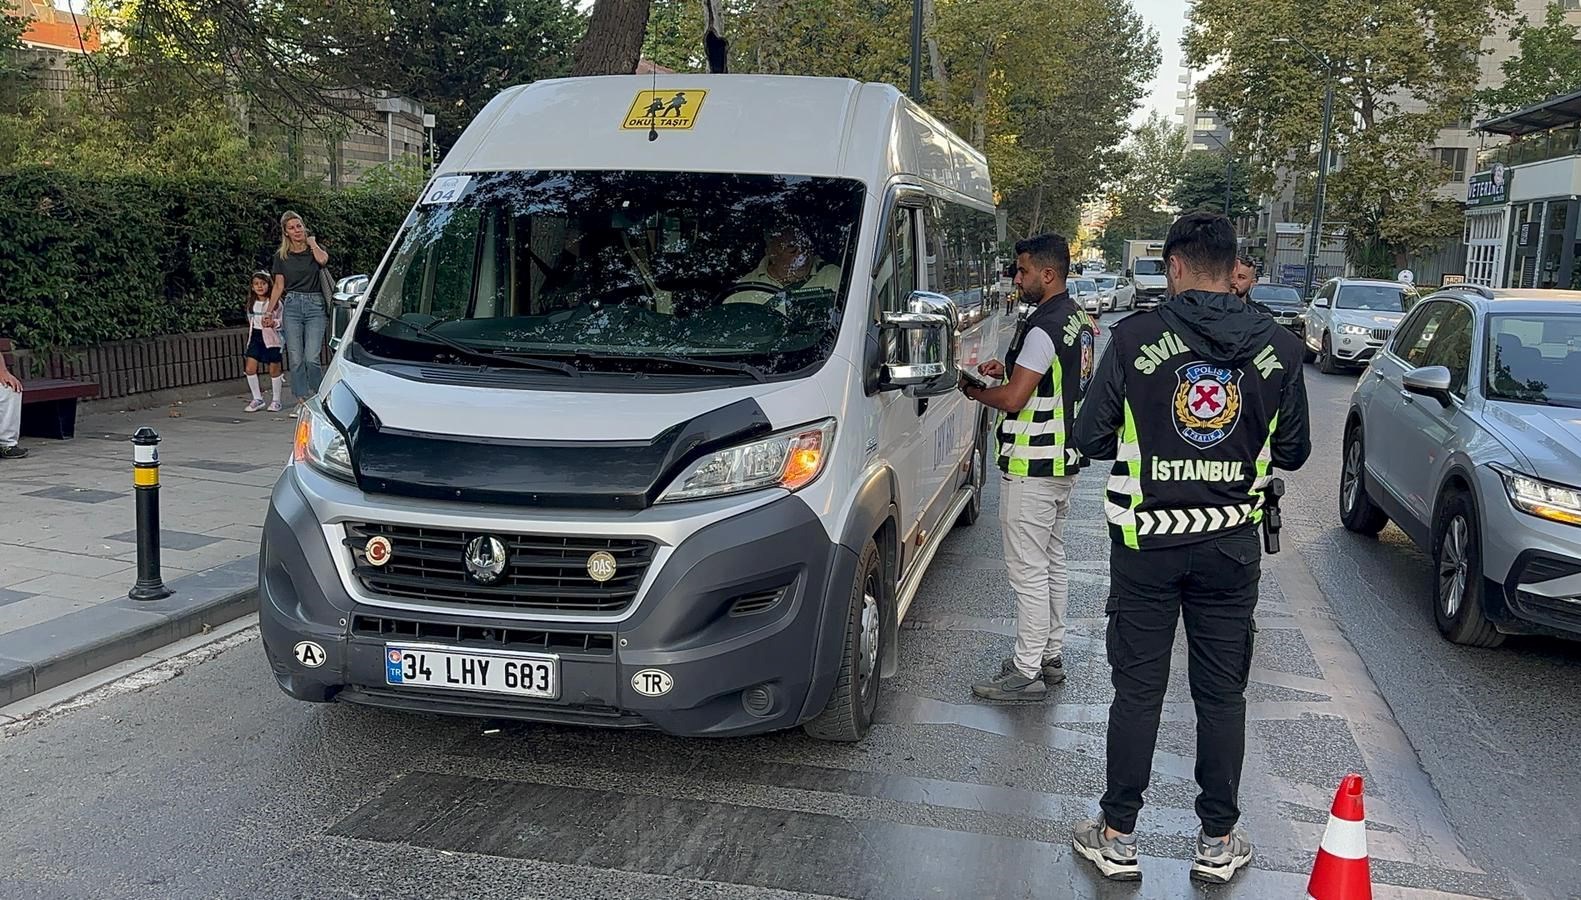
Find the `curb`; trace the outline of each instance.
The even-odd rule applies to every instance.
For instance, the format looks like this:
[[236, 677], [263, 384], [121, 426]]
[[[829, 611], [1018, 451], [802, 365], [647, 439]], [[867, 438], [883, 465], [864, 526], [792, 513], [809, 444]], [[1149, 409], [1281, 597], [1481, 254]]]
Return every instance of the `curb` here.
[[170, 582], [173, 595], [160, 601], [136, 601], [123, 597], [0, 636], [0, 708], [148, 652], [257, 610], [257, 559], [256, 555]]

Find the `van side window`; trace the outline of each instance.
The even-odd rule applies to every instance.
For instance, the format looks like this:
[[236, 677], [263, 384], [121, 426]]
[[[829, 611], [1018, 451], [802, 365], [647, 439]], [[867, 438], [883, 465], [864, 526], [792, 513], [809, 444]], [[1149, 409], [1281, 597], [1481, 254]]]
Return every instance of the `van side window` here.
[[910, 296], [917, 288], [915, 230], [913, 226], [913, 210], [896, 207], [891, 216], [886, 241], [887, 256], [880, 267], [877, 287], [878, 307], [881, 312], [903, 312]]

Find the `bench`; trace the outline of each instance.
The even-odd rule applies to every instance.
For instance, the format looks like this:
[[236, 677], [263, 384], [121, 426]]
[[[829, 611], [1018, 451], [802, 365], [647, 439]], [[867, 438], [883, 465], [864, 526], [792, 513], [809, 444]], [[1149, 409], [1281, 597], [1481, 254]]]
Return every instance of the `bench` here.
[[68, 439], [74, 437], [76, 413], [78, 400], [96, 396], [100, 390], [96, 384], [67, 379], [49, 378], [35, 379], [24, 376], [13, 355], [14, 345], [10, 339], [0, 338], [0, 354], [4, 355], [7, 368], [23, 383], [21, 433], [26, 436], [59, 439]]

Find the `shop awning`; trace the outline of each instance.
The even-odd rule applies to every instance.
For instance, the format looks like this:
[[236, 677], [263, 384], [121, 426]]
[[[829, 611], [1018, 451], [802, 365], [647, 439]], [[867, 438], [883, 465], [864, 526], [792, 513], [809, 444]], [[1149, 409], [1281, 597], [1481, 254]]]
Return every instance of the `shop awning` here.
[[1516, 136], [1581, 122], [1581, 90], [1572, 93], [1551, 98], [1535, 105], [1484, 121], [1477, 126], [1477, 131]]

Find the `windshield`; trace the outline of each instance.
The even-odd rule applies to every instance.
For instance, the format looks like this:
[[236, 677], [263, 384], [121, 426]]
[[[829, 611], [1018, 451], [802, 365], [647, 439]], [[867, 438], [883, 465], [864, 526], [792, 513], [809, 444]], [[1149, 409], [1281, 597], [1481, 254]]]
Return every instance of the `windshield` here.
[[1097, 285], [1092, 279], [1076, 279], [1070, 283], [1070, 294], [1078, 295], [1097, 292]]
[[1268, 305], [1301, 305], [1300, 293], [1294, 288], [1279, 285], [1265, 284], [1254, 284], [1249, 293], [1250, 298]]
[[1103, 290], [1107, 290], [1115, 288], [1118, 280], [1112, 276], [1105, 276], [1096, 278], [1096, 283], [1099, 288]]
[[1404, 289], [1390, 285], [1377, 285], [1353, 284], [1340, 286], [1335, 304], [1336, 308], [1400, 313], [1406, 310], [1406, 293]]
[[1161, 258], [1144, 258], [1136, 260], [1134, 267], [1134, 274], [1141, 276], [1160, 276], [1166, 274], [1164, 262]]
[[533, 171], [473, 174], [451, 203], [421, 206], [407, 221], [387, 270], [372, 290], [372, 308], [383, 315], [362, 316], [353, 340], [375, 356], [405, 360], [479, 363], [455, 351], [454, 344], [488, 353], [574, 361], [578, 369], [679, 372], [718, 371], [681, 363], [699, 360], [746, 364], [760, 374], [790, 373], [821, 361], [833, 348], [852, 262], [864, 191], [859, 182], [832, 178], [667, 172]]
[[1519, 402], [1581, 408], [1581, 314], [1521, 314], [1491, 316], [1488, 331], [1486, 392], [1489, 398]]

